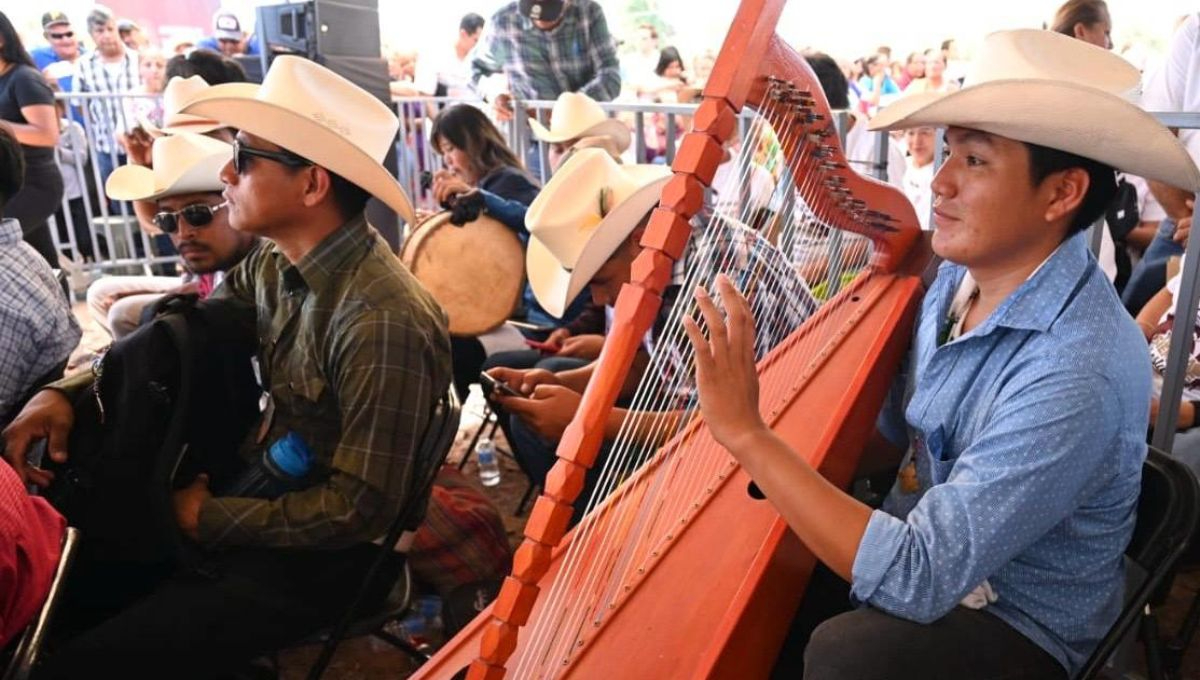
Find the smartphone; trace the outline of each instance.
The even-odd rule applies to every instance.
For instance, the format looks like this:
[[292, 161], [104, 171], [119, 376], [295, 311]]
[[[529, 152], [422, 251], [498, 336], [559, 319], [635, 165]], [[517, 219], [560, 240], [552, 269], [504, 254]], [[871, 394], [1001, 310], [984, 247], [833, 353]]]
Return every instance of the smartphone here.
[[480, 382], [485, 398], [496, 392], [508, 396], [513, 396], [520, 397], [524, 396], [503, 382], [498, 381], [485, 372], [481, 372], [480, 377]]
[[560, 350], [562, 346], [546, 342], [541, 342], [530, 339], [525, 339], [525, 342], [530, 348], [535, 349], [548, 354], [557, 354]]
[[510, 319], [505, 322], [512, 327], [523, 330], [540, 333], [548, 333], [553, 331], [557, 327], [551, 326], [544, 326], [526, 322], [513, 320]]

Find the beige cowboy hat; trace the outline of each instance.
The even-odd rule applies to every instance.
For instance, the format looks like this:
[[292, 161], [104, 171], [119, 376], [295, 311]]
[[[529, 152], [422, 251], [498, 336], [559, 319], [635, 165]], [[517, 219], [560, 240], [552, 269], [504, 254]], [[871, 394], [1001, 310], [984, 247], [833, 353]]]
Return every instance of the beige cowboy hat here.
[[[163, 125], [159, 127], [145, 115], [139, 116], [139, 123], [153, 138], [184, 132], [203, 134], [226, 126], [209, 118], [179, 112], [185, 103], [196, 97], [210, 87], [202, 77], [196, 75], [187, 78], [175, 77], [168, 82], [163, 93]], [[248, 96], [252, 96], [258, 86], [251, 83], [235, 83], [232, 87], [240, 89]]]
[[660, 165], [620, 165], [602, 149], [580, 149], [555, 173], [530, 206], [526, 216], [526, 225], [531, 237], [526, 250], [526, 270], [528, 281], [537, 300], [550, 315], [561, 317], [566, 307], [589, 283], [595, 274], [658, 201], [662, 187], [671, 175], [670, 168]]
[[409, 224], [416, 223], [411, 202], [399, 183], [381, 163], [396, 139], [399, 123], [394, 111], [364, 90], [319, 64], [296, 56], [282, 55], [275, 59], [262, 84], [249, 91], [240, 84], [223, 84], [209, 88], [184, 105], [181, 112], [215, 119], [223, 124], [262, 138], [337, 174], [384, 202]]
[[625, 151], [631, 144], [631, 135], [627, 126], [619, 120], [608, 117], [598, 103], [585, 94], [573, 92], [565, 92], [558, 97], [551, 112], [550, 127], [546, 127], [536, 119], [530, 119], [530, 125], [534, 134], [539, 140], [549, 143], [558, 143], [580, 138], [602, 136], [613, 140], [617, 148], [617, 155]]
[[232, 155], [232, 146], [227, 143], [195, 133], [180, 133], [156, 139], [152, 147], [153, 169], [139, 165], [125, 165], [113, 171], [106, 181], [105, 190], [108, 197], [114, 200], [156, 200], [166, 196], [202, 192], [220, 192], [225, 187], [219, 176], [223, 166], [229, 162]]
[[902, 98], [880, 111], [870, 123], [871, 130], [890, 130], [924, 126], [955, 126], [983, 131], [1003, 137], [1065, 151], [1106, 164], [1117, 169], [1192, 191], [1200, 190], [1200, 172], [1175, 135], [1124, 97], [1136, 94], [1139, 72], [1122, 58], [1096, 46], [1049, 31], [1024, 29], [992, 33], [987, 37], [962, 90], [950, 93], [922, 93]]

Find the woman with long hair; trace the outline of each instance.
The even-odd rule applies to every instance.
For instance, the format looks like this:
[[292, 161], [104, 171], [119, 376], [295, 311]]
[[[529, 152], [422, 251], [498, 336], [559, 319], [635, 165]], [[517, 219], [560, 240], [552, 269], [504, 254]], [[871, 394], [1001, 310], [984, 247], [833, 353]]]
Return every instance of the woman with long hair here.
[[433, 188], [434, 196], [439, 204], [445, 203], [448, 197], [478, 188], [528, 206], [540, 190], [506, 142], [501, 133], [481, 110], [471, 105], [459, 104], [444, 109], [434, 120], [430, 136], [433, 148], [442, 154], [445, 169], [435, 174]]
[[25, 241], [35, 248], [53, 267], [58, 267], [58, 259], [47, 221], [60, 205], [64, 189], [61, 175], [55, 160], [55, 148], [59, 139], [59, 125], [53, 93], [24, 47], [14, 26], [4, 13], [0, 11], [0, 125], [8, 130], [20, 144], [25, 160], [25, 173], [21, 190], [10, 199], [3, 214], [20, 222]]
[[[434, 120], [430, 136], [432, 147], [441, 153], [445, 167], [434, 174], [432, 190], [435, 201], [444, 208], [457, 197], [480, 189], [485, 197], [485, 210], [490, 200], [487, 194], [528, 206], [540, 190], [508, 145], [500, 132], [481, 110], [471, 105], [459, 104], [444, 109]], [[451, 341], [455, 385], [460, 397], [465, 399], [470, 384], [476, 382], [488, 352], [477, 337], [452, 336]], [[540, 325], [553, 325], [554, 319], [539, 308], [527, 284], [523, 296], [525, 320]], [[523, 242], [528, 238], [522, 219], [511, 221], [501, 219], [506, 225], [518, 232]], [[515, 345], [506, 349], [524, 347], [519, 336], [514, 336]]]

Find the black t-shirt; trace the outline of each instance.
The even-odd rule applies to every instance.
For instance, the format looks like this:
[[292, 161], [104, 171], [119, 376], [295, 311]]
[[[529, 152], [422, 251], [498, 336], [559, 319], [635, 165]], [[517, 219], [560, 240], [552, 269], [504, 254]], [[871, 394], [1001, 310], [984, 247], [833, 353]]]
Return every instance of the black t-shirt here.
[[[54, 94], [40, 73], [35, 68], [23, 65], [17, 65], [0, 77], [0, 119], [7, 121], [24, 124], [29, 122], [21, 112], [21, 108], [36, 105], [54, 105]], [[29, 146], [21, 144], [27, 165], [54, 163], [54, 148]]]

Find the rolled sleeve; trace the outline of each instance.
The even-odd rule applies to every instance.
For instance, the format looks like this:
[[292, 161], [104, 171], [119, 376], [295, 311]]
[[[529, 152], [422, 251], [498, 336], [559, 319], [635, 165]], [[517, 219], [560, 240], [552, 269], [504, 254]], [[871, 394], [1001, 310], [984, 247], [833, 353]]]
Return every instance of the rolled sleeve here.
[[1047, 532], [1070, 516], [1114, 462], [1106, 459], [1117, 443], [1121, 401], [1113, 386], [1099, 375], [1047, 367], [1025, 372], [1036, 379], [1014, 381], [993, 407], [985, 428], [957, 458], [943, 459], [947, 452], [941, 443], [929, 444], [930, 452], [918, 451], [913, 455], [929, 456], [931, 468], [951, 466], [944, 482], [934, 484], [903, 520], [878, 511], [872, 515], [852, 567], [852, 598], [901, 617], [919, 622], [935, 621], [949, 611], [968, 593], [1037, 541], [1047, 540]]

